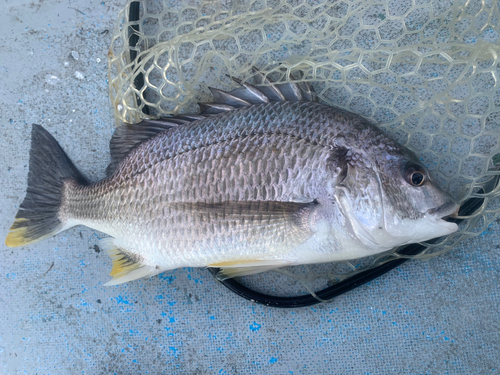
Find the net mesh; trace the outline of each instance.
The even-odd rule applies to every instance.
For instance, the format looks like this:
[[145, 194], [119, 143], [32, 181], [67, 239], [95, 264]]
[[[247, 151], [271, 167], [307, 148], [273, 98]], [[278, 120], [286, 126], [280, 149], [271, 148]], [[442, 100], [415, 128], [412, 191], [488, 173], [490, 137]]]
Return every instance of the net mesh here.
[[[229, 90], [235, 87], [229, 76], [252, 82], [252, 65], [274, 80], [294, 81], [293, 71], [302, 71], [301, 80], [310, 81], [322, 102], [357, 113], [377, 124], [401, 143], [416, 152], [437, 182], [460, 202], [475, 197], [485, 199], [480, 209], [465, 217], [458, 232], [427, 245], [426, 249], [414, 257], [426, 258], [452, 249], [461, 239], [481, 234], [500, 212], [500, 188], [496, 187], [500, 129], [499, 53], [500, 49], [499, 8], [497, 1], [395, 0], [384, 1], [368, 0], [316, 1], [312, 0], [202, 1], [141, 0], [129, 1], [118, 17], [109, 54], [109, 79], [110, 95], [117, 122], [136, 123], [146, 118], [155, 118], [171, 114], [198, 113], [197, 101], [210, 101], [209, 86]], [[400, 255], [393, 252], [346, 263], [284, 271], [318, 276], [331, 283]], [[139, 7], [139, 20], [131, 22], [130, 5]], [[247, 283], [271, 285], [259, 275]]]

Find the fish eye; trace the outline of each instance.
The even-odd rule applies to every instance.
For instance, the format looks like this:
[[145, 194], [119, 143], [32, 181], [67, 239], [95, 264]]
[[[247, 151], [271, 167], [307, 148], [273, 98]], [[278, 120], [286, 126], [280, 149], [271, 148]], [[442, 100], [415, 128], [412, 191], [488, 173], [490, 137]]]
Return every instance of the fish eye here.
[[420, 167], [411, 167], [407, 169], [406, 174], [407, 178], [407, 182], [416, 187], [421, 186], [425, 183], [427, 179], [426, 177], [426, 173], [424, 169]]

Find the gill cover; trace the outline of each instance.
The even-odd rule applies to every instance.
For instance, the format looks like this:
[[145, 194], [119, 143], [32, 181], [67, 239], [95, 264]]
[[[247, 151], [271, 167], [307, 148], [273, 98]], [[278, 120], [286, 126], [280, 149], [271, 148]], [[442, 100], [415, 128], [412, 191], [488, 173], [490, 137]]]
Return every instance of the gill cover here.
[[458, 228], [456, 224], [442, 220], [443, 216], [451, 214], [458, 207], [447, 194], [428, 181], [420, 186], [411, 186], [405, 180], [405, 174], [401, 173], [398, 163], [391, 164], [380, 172], [372, 163], [352, 162], [348, 166], [348, 172], [345, 178], [335, 189], [335, 198], [345, 219], [348, 230], [362, 243], [376, 252], [386, 250], [406, 244], [424, 241], [449, 234], [455, 232]]

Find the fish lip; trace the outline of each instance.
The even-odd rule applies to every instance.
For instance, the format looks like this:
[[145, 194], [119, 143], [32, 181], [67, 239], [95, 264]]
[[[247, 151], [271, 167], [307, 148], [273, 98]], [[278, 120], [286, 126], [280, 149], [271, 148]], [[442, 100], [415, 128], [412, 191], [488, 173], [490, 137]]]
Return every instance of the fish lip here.
[[426, 212], [430, 215], [434, 216], [438, 218], [444, 218], [448, 216], [456, 215], [458, 212], [459, 208], [458, 204], [453, 201], [450, 201], [438, 207], [430, 209]]

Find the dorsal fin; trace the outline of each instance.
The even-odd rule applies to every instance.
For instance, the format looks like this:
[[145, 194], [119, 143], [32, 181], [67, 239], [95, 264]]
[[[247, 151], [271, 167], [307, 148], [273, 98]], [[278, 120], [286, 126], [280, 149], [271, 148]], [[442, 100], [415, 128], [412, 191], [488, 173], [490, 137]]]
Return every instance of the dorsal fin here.
[[271, 102], [284, 101], [310, 101], [317, 102], [318, 98], [309, 83], [305, 82], [296, 83], [292, 82], [286, 83], [276, 83], [254, 68], [256, 85], [252, 85], [235, 78], [232, 79], [242, 86], [228, 92], [210, 87], [214, 101], [210, 103], [199, 103], [201, 111], [200, 115], [183, 115], [143, 121], [137, 124], [123, 124], [116, 129], [110, 142], [111, 161], [106, 171], [108, 176], [114, 173], [119, 164], [129, 152], [143, 142], [168, 129], [191, 122], [201, 120], [207, 116], [231, 111], [236, 108]]
[[259, 71], [255, 67], [253, 69], [256, 74], [254, 77], [255, 82], [263, 93], [272, 101], [284, 101], [286, 100], [284, 96], [278, 88], [273, 84], [274, 82], [272, 81]]
[[[318, 102], [318, 97], [308, 82], [299, 82], [275, 83], [255, 68], [254, 69], [255, 74], [254, 79], [256, 84], [252, 85], [235, 78], [231, 78], [241, 86], [229, 92], [210, 87], [214, 101], [213, 103], [199, 103], [202, 115], [211, 115], [230, 111], [236, 108], [264, 103], [282, 101], [305, 101]], [[292, 79], [296, 80], [296, 78], [292, 76]]]
[[238, 96], [232, 94], [236, 91], [234, 90], [229, 93], [225, 91], [211, 87], [209, 87], [215, 102], [216, 103], [226, 104], [236, 108], [247, 106], [251, 105], [251, 103], [242, 98]]
[[119, 164], [127, 154], [140, 144], [145, 141], [168, 129], [175, 127], [204, 118], [203, 116], [179, 116], [175, 117], [162, 118], [157, 120], [149, 120], [143, 121], [137, 124], [121, 124], [115, 131], [110, 142], [110, 147], [111, 161], [106, 170], [107, 176], [113, 174]]
[[224, 112], [228, 112], [234, 109], [234, 107], [225, 104], [211, 103], [198, 103], [199, 106], [202, 113], [206, 114], [204, 115], [209, 115], [216, 114]]
[[257, 104], [266, 103], [270, 102], [270, 99], [258, 88], [254, 86], [247, 83], [242, 83], [242, 81], [233, 77], [231, 78], [235, 81], [242, 86], [236, 89], [231, 92], [232, 95], [240, 97], [253, 104]]

